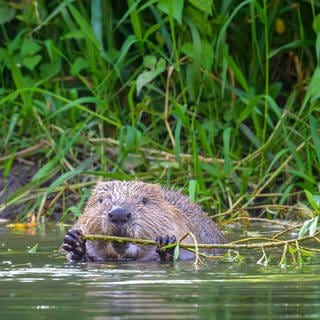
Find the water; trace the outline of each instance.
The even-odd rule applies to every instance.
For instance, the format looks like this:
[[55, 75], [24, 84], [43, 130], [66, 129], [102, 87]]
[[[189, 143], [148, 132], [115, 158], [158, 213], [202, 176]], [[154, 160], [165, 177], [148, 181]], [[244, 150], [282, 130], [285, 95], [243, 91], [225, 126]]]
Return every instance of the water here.
[[[266, 267], [256, 264], [258, 257], [247, 257], [246, 263], [240, 265], [221, 261], [209, 262], [205, 265], [195, 267], [192, 262], [181, 262], [176, 266], [154, 263], [140, 263], [130, 262], [99, 264], [82, 264], [72, 265], [55, 255], [54, 251], [60, 244], [63, 234], [57, 230], [39, 232], [33, 235], [25, 233], [15, 233], [0, 227], [0, 319], [95, 319], [99, 320], [110, 319], [114, 320], [125, 319], [250, 319], [320, 319], [320, 258], [316, 257], [302, 267], [279, 268], [276, 264]], [[27, 248], [39, 243], [38, 254], [25, 253]]]

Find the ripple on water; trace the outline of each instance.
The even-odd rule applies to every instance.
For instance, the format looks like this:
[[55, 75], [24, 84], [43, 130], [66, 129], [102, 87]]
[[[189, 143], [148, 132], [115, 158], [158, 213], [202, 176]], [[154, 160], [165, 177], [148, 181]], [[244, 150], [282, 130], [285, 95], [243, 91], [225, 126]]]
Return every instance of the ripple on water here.
[[220, 262], [211, 262], [204, 266], [194, 267], [192, 262], [179, 263], [176, 267], [161, 264], [135, 263], [82, 264], [72, 265], [49, 254], [42, 253], [31, 255], [25, 252], [25, 246], [33, 246], [35, 242], [40, 243], [40, 247], [52, 252], [60, 243], [55, 234], [47, 234], [43, 237], [19, 237], [18, 242], [15, 236], [6, 233], [6, 244], [4, 250], [8, 247], [20, 250], [18, 254], [8, 253], [0, 255], [0, 319], [83, 319], [107, 320], [132, 319], [241, 319], [249, 320], [263, 319], [320, 319], [320, 282], [319, 278], [320, 268], [319, 260], [299, 268], [282, 269], [276, 266], [264, 267], [256, 264], [254, 258], [241, 265]]

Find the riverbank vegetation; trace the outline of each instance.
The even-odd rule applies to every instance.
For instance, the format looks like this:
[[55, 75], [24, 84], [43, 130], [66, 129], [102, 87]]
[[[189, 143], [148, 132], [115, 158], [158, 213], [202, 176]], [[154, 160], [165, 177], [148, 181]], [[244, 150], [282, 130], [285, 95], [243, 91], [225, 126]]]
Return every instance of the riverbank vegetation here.
[[137, 1], [41, 1], [0, 2], [1, 43], [0, 48], [1, 81], [0, 96], [0, 149], [1, 193], [0, 216], [26, 221], [31, 212], [37, 219], [71, 220], [78, 216], [92, 186], [99, 179], [140, 179], [181, 189], [222, 223], [239, 220], [247, 216], [263, 216], [269, 219], [311, 219], [319, 213], [320, 135], [320, 90], [320, 3], [312, 0], [299, 1], [265, 0], [228, 1], [160, 0]]

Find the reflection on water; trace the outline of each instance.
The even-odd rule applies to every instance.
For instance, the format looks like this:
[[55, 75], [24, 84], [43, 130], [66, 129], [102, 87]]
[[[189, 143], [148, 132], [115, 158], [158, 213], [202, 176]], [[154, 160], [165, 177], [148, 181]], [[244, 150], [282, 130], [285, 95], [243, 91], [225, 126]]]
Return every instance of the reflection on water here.
[[[264, 267], [256, 264], [254, 259], [245, 264], [237, 265], [221, 262], [209, 262], [205, 265], [196, 268], [192, 262], [184, 262], [174, 266], [154, 263], [88, 264], [71, 265], [53, 254], [53, 250], [58, 247], [63, 235], [56, 231], [32, 236], [23, 234], [15, 235], [3, 229], [0, 236], [0, 319], [171, 319], [320, 319], [320, 282], [319, 278], [320, 268], [320, 259], [314, 259], [310, 264], [300, 268], [282, 269], [276, 266]], [[32, 246], [39, 242], [39, 254], [25, 254], [26, 246]]]

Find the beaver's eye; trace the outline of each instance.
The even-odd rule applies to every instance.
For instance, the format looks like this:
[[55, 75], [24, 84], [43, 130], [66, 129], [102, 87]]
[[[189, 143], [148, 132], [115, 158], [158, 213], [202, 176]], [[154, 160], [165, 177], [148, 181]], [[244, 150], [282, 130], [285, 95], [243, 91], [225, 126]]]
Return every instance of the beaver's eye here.
[[144, 197], [142, 197], [141, 202], [145, 205], [149, 202], [148, 198]]

